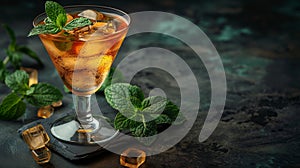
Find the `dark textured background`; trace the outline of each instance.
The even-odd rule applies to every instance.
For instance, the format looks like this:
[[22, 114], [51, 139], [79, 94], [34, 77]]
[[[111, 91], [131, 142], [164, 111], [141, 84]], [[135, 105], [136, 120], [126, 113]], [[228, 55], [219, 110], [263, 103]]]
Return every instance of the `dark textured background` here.
[[[262, 168], [277, 167], [300, 167], [300, 129], [299, 125], [300, 93], [300, 52], [299, 48], [300, 6], [299, 1], [295, 0], [279, 1], [281, 0], [263, 1], [258, 0], [230, 1], [225, 0], [215, 1], [206, 0], [196, 1], [155, 0], [143, 1], [126, 1], [122, 0], [98, 1], [87, 0], [83, 1], [59, 1], [62, 5], [81, 4], [90, 4], [105, 5], [119, 8], [129, 13], [147, 10], [153, 10], [169, 12], [177, 14], [190, 20], [201, 28], [208, 36], [216, 47], [222, 59], [226, 73], [228, 88], [226, 106], [221, 121], [212, 136], [203, 143], [199, 143], [197, 139], [207, 112], [210, 97], [209, 82], [203, 65], [199, 64], [195, 72], [200, 75], [198, 80], [201, 94], [201, 109], [196, 122], [187, 136], [177, 145], [164, 153], [154, 156], [148, 157], [144, 167], [252, 167]], [[36, 15], [44, 11], [44, 2], [39, 0], [17, 1], [9, 1], [5, 0], [0, 7], [1, 12], [0, 21], [9, 25], [15, 30], [20, 44], [26, 44], [38, 53], [46, 64], [44, 68], [39, 68], [39, 80], [51, 83], [62, 89], [62, 84], [38, 38], [34, 37], [26, 38], [27, 34], [32, 27], [31, 22]], [[28, 122], [36, 120], [34, 107], [30, 107], [27, 111], [27, 115], [17, 121], [0, 121], [1, 134], [0, 141], [0, 167], [39, 167], [32, 159], [27, 147], [17, 133], [17, 129]], [[146, 91], [159, 85], [166, 88], [168, 93], [175, 98], [178, 93], [178, 88], [172, 84], [174, 80], [162, 72], [150, 69], [139, 73], [132, 82], [139, 85]], [[117, 155], [109, 153], [93, 159], [76, 162], [70, 162], [54, 152], [50, 167], [120, 167]], [[147, 45], [156, 46], [160, 45], [157, 41], [158, 37], [154, 36], [142, 36], [131, 39], [126, 39], [119, 55], [125, 54], [129, 50], [136, 49]], [[191, 54], [187, 48], [174, 42], [173, 51], [188, 59]], [[0, 31], [2, 35], [0, 42], [0, 58], [3, 59], [5, 54], [2, 48], [6, 47], [8, 43], [8, 37], [2, 28]], [[66, 94], [64, 98], [64, 106], [55, 112], [60, 113], [64, 110], [72, 107], [70, 95]], [[1, 100], [8, 91], [7, 87], [0, 84]], [[30, 60], [25, 60], [23, 65], [35, 67], [35, 62]]]

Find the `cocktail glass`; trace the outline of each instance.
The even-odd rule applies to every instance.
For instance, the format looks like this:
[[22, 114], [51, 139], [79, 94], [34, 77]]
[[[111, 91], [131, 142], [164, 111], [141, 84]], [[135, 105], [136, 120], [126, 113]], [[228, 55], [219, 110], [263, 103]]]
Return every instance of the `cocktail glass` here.
[[[118, 131], [104, 127], [99, 118], [93, 116], [91, 108], [91, 95], [95, 93], [101, 86], [109, 72], [112, 64], [123, 41], [126, 35], [130, 21], [129, 16], [124, 12], [120, 10], [108, 7], [91, 5], [80, 5], [76, 6], [70, 6], [64, 7], [67, 14], [68, 21], [80, 16], [89, 18], [94, 24], [81, 28], [77, 28], [68, 32], [62, 32], [55, 34], [40, 34], [39, 36], [65, 86], [72, 91], [75, 110], [74, 116], [67, 116], [56, 121], [51, 128], [51, 133], [57, 138], [64, 141], [82, 144], [100, 143], [108, 141], [117, 135]], [[34, 26], [41, 25], [47, 16], [44, 13], [37, 16], [33, 21]]]

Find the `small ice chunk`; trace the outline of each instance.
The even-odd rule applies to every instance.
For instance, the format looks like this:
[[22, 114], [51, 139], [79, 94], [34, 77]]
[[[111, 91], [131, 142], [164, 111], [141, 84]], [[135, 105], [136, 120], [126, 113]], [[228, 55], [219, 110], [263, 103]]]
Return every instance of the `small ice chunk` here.
[[87, 10], [85, 10], [79, 13], [78, 16], [87, 18], [92, 20], [96, 20], [95, 21], [103, 19], [104, 15], [102, 13], [89, 9]]
[[106, 25], [103, 29], [103, 33], [106, 34], [110, 34], [116, 32], [116, 28], [117, 30], [115, 22], [113, 20], [109, 20], [111, 21], [108, 21]]
[[100, 33], [106, 35], [111, 34], [115, 32], [116, 32], [117, 28], [117, 27], [114, 21], [112, 20], [105, 22], [97, 22], [91, 27], [97, 32], [95, 33]]
[[102, 35], [108, 35], [116, 32], [117, 29], [114, 21], [109, 21], [105, 22], [95, 22], [94, 24], [78, 29], [74, 30], [75, 36], [79, 37], [79, 39], [83, 41], [87, 41], [90, 37], [96, 38]]

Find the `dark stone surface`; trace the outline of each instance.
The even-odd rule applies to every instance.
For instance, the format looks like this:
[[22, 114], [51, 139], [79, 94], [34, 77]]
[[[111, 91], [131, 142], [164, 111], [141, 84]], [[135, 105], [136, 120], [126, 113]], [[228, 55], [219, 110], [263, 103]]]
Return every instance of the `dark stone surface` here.
[[[201, 108], [196, 121], [188, 135], [175, 146], [167, 151], [158, 155], [147, 157], [147, 161], [142, 167], [230, 167], [255, 167], [259, 168], [278, 167], [300, 167], [300, 129], [299, 125], [300, 93], [300, 52], [299, 47], [300, 3], [296, 0], [281, 1], [277, 0], [269, 1], [250, 0], [240, 1], [236, 0], [232, 1], [221, 0], [217, 2], [209, 1], [181, 1], [169, 0], [163, 1], [153, 0], [145, 2], [139, 1], [90, 1], [77, 2], [75, 3], [106, 5], [123, 9], [128, 12], [155, 10], [174, 13], [189, 19], [203, 30], [211, 40], [220, 54], [226, 72], [227, 84], [227, 99], [223, 115], [217, 128], [209, 139], [202, 143], [198, 143], [198, 137], [209, 107], [210, 97], [210, 83], [204, 66], [193, 58], [190, 49], [170, 38], [168, 45], [159, 43], [160, 38], [166, 39], [165, 37], [149, 36], [142, 36], [126, 39], [119, 55], [125, 55], [129, 52], [148, 45], [155, 46], [165, 46], [178, 54], [191, 64], [198, 80], [201, 96]], [[0, 7], [2, 14], [0, 18], [1, 23], [8, 23], [16, 32], [19, 43], [26, 44], [38, 53], [46, 64], [45, 68], [39, 68], [39, 81], [49, 82], [63, 90], [62, 84], [38, 38], [26, 38], [27, 34], [32, 27], [31, 22], [35, 15], [43, 11], [43, 1], [6, 1]], [[0, 121], [1, 134], [0, 141], [0, 167], [40, 167], [33, 160], [27, 147], [17, 133], [18, 129], [29, 122], [37, 120], [35, 107], [29, 107], [25, 116], [16, 121]], [[178, 103], [178, 87], [169, 75], [161, 71], [149, 69], [137, 74], [132, 82], [141, 86], [146, 93], [158, 86], [164, 90], [172, 100]], [[119, 156], [110, 152], [91, 159], [72, 162], [54, 152], [50, 163], [44, 167], [119, 167]], [[67, 93], [63, 100], [64, 106], [55, 110], [57, 115], [72, 107], [71, 96]], [[1, 48], [7, 47], [8, 39], [3, 29], [0, 30], [3, 37], [0, 43]], [[4, 85], [0, 84], [0, 100], [9, 92]], [[30, 67], [36, 66], [35, 62], [26, 59], [23, 64]], [[59, 1], [63, 5], [74, 4], [75, 2]], [[2, 48], [0, 58], [3, 59], [5, 54]], [[101, 102], [105, 107], [105, 102]]]

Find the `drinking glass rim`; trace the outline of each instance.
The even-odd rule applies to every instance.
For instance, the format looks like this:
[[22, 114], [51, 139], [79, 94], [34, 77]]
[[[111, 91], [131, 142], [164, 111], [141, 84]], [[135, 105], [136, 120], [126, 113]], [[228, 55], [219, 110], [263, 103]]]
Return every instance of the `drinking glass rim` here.
[[[117, 31], [112, 34], [101, 36], [105, 38], [94, 38], [89, 40], [89, 41], [98, 40], [108, 40], [104, 37], [108, 37], [116, 35], [121, 33], [122, 32], [127, 30], [128, 29], [131, 22], [131, 19], [127, 13], [119, 9], [111, 7], [98, 5], [66, 5], [68, 6], [63, 6], [64, 9], [80, 8], [84, 8], [88, 9], [93, 8], [99, 8], [106, 9], [122, 13], [123, 15], [121, 16], [117, 14], [118, 16], [122, 17], [126, 21], [127, 25], [125, 28], [121, 28], [123, 29]], [[68, 38], [65, 36], [54, 34], [40, 34], [38, 35], [49, 36], [52, 38], [59, 40], [65, 40]], [[46, 12], [45, 12], [38, 14], [33, 20], [33, 25], [35, 28], [38, 24], [39, 23], [35, 23], [38, 19], [39, 18], [44, 15], [47, 16]], [[125, 16], [126, 18], [123, 17]]]

